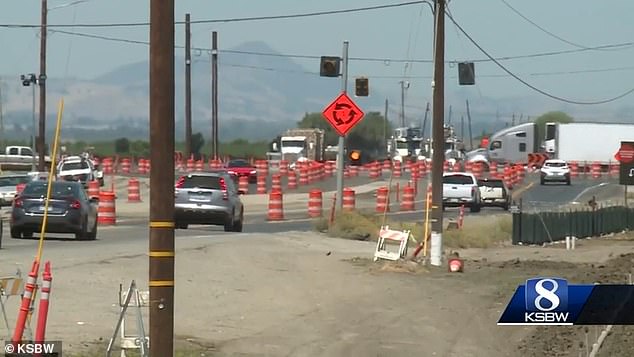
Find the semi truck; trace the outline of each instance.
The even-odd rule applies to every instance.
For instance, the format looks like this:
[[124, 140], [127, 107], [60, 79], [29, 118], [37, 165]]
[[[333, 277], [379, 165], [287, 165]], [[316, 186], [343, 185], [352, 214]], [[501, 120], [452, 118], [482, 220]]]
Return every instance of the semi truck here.
[[501, 163], [529, 162], [529, 155], [540, 157], [564, 160], [568, 162], [589, 163], [598, 163], [605, 165], [617, 161], [614, 156], [619, 149], [621, 141], [634, 141], [634, 124], [605, 123], [593, 122], [577, 122], [573, 123], [547, 123], [545, 127], [545, 136], [542, 140], [538, 135], [537, 125], [533, 123], [525, 123], [501, 130], [491, 136], [488, 149], [489, 160]]
[[317, 128], [295, 128], [287, 130], [275, 139], [271, 145], [271, 152], [267, 153], [267, 157], [276, 157], [280, 160], [284, 160], [293, 163], [304, 160], [323, 161], [325, 151], [324, 142], [325, 130]]

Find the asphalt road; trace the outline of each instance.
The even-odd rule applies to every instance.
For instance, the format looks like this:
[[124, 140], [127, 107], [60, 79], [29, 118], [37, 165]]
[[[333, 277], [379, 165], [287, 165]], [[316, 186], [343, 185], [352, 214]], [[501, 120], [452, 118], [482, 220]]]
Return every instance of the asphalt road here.
[[600, 179], [582, 178], [573, 179], [570, 186], [563, 183], [548, 183], [544, 185], [540, 185], [537, 177], [531, 177], [531, 181], [534, 185], [522, 195], [522, 204], [525, 209], [544, 210], [554, 208], [574, 202], [578, 202], [592, 192], [600, 192], [603, 187], [618, 182], [617, 178], [604, 177]]

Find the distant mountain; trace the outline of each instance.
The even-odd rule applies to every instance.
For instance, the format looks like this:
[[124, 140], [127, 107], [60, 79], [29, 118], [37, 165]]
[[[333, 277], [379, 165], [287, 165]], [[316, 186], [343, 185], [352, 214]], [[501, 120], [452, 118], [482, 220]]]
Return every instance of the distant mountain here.
[[[222, 141], [240, 138], [260, 140], [269, 140], [286, 128], [294, 127], [306, 112], [320, 112], [341, 90], [341, 79], [316, 76], [318, 59], [314, 62], [315, 69], [308, 70], [287, 56], [283, 56], [263, 42], [246, 42], [239, 46], [220, 53], [218, 88], [220, 136]], [[67, 139], [111, 139], [125, 135], [135, 139], [148, 137], [149, 87], [149, 61], [144, 61], [121, 66], [106, 74], [90, 79], [48, 79], [48, 133], [53, 132], [58, 99], [63, 95], [65, 100], [63, 136]], [[539, 114], [551, 110], [563, 110], [578, 119], [627, 122], [634, 121], [634, 106], [610, 107], [561, 106], [542, 97], [500, 98], [474, 97], [471, 88], [462, 88], [454, 93], [446, 93], [447, 106], [454, 104], [451, 120], [460, 133], [461, 117], [465, 111], [465, 101], [469, 98], [473, 136], [477, 136], [483, 131], [493, 131], [510, 124], [513, 120], [507, 113], [517, 113], [516, 122], [520, 120], [519, 113], [526, 112]], [[211, 133], [211, 66], [209, 53], [192, 52], [192, 107], [194, 132], [200, 131], [208, 138]], [[31, 130], [31, 92], [17, 81], [2, 81], [5, 137], [29, 137]], [[175, 64], [176, 135], [179, 139], [183, 137], [185, 67], [183, 57], [176, 57]], [[383, 111], [385, 95], [371, 85], [371, 97], [354, 99], [366, 111]], [[422, 125], [425, 103], [416, 103], [418, 110], [407, 109], [407, 119]], [[391, 108], [389, 116], [394, 123], [399, 118]], [[465, 114], [465, 135], [468, 136], [468, 119]], [[268, 54], [244, 56], [244, 52]], [[400, 103], [389, 103], [392, 108], [400, 108]], [[428, 129], [431, 118], [430, 112], [427, 123]], [[445, 111], [449, 122], [448, 107]]]

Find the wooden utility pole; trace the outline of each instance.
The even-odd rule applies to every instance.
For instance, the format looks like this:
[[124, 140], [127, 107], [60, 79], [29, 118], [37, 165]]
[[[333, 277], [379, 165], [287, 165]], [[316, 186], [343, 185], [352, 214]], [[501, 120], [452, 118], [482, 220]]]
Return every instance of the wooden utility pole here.
[[190, 15], [188, 12], [185, 16], [185, 160], [189, 159], [191, 155], [192, 123], [191, 98], [191, 38]]
[[217, 65], [218, 60], [217, 39], [217, 32], [213, 30], [212, 35], [212, 62], [211, 60], [212, 68], [212, 156], [214, 160], [218, 160], [219, 156], [219, 146], [218, 139], [219, 141], [218, 128], [218, 69]]
[[450, 104], [449, 108], [448, 119], [447, 121], [449, 126], [450, 125], [452, 124], [452, 106]]
[[464, 120], [464, 115], [462, 115], [461, 118], [461, 139], [464, 145], [464, 137], [465, 139], [464, 133], [465, 129]]
[[445, 0], [435, 0], [435, 38], [434, 42], [435, 48], [433, 90], [433, 104], [432, 147], [432, 205], [431, 242], [430, 263], [435, 266], [440, 266], [442, 263], [442, 243], [443, 221], [443, 168], [445, 159], [444, 146], [444, 111], [445, 51]]
[[42, 0], [41, 5], [40, 51], [40, 72], [38, 80], [40, 90], [39, 97], [39, 127], [38, 148], [39, 159], [38, 160], [38, 171], [42, 172], [46, 170], [45, 162], [46, 148], [46, 78], [46, 65], [47, 43], [47, 14], [48, 10], [47, 5], [47, 0]]
[[388, 111], [389, 105], [387, 97], [385, 100], [384, 115], [384, 121], [383, 136], [383, 140], [382, 145], [387, 149], [388, 132], [387, 132], [389, 120], [388, 122]]
[[174, 0], [151, 0], [150, 7], [150, 148], [151, 163], [150, 176], [149, 273], [150, 310], [149, 315], [150, 355], [154, 357], [172, 357], [174, 353], [174, 272], [175, 253], [174, 230], [174, 178], [175, 122], [174, 37]]

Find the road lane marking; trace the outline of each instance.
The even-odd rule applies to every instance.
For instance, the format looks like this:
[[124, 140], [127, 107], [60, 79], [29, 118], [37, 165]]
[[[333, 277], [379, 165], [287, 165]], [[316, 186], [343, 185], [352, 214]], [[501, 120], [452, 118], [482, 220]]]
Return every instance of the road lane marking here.
[[525, 186], [518, 189], [512, 193], [512, 197], [515, 198], [516, 198], [528, 190], [535, 185], [535, 182], [530, 182], [529, 184]]
[[571, 202], [572, 203], [578, 203], [578, 200], [584, 195], [588, 192], [594, 189], [602, 187], [610, 184], [611, 183], [603, 182], [602, 183], [588, 187], [581, 191]]

